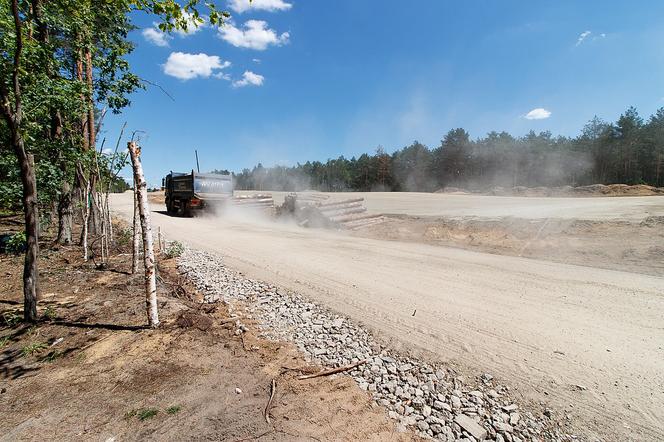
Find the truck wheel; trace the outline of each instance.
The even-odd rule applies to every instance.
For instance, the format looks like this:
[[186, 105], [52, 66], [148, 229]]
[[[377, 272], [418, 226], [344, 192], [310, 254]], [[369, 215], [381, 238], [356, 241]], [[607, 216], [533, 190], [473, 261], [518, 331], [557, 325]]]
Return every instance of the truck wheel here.
[[177, 213], [177, 215], [182, 217], [186, 215], [187, 210], [186, 209], [186, 203], [185, 203], [181, 201], [178, 208]]

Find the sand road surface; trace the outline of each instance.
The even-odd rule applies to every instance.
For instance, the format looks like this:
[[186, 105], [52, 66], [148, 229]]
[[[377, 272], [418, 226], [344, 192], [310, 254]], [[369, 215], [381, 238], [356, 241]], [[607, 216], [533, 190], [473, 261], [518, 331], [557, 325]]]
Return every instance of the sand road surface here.
[[[614, 197], [571, 197], [567, 198], [549, 197], [522, 197], [471, 195], [461, 195], [438, 193], [396, 192], [341, 192], [339, 193], [325, 193], [333, 200], [362, 197], [369, 212], [375, 213], [420, 216], [471, 217], [504, 217], [508, 216], [533, 219], [554, 218], [568, 219], [640, 221], [649, 216], [664, 216], [664, 196]], [[273, 195], [276, 203], [282, 203], [287, 192], [268, 192]], [[239, 194], [266, 193], [254, 191], [240, 191]]]
[[[181, 241], [193, 247], [222, 254], [227, 263], [252, 277], [266, 280], [299, 292], [369, 327], [378, 337], [401, 349], [417, 351], [426, 357], [449, 362], [470, 373], [491, 373], [520, 390], [526, 399], [568, 414], [582, 433], [608, 440], [664, 440], [664, 278], [653, 276], [419, 244], [352, 237], [338, 233], [269, 222], [248, 221], [236, 216], [224, 218], [179, 218], [166, 215], [162, 206], [153, 205], [153, 224], [160, 227], [168, 239]], [[128, 218], [132, 211], [131, 194], [114, 195], [113, 209]], [[499, 196], [487, 205], [501, 206]]]

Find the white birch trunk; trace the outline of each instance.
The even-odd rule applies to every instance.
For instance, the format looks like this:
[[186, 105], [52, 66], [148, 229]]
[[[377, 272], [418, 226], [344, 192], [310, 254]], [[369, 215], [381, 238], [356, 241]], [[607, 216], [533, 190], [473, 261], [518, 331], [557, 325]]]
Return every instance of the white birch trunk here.
[[84, 252], [84, 261], [88, 261], [88, 238], [90, 211], [89, 197], [90, 189], [90, 182], [87, 180], [85, 192], [83, 200], [85, 205], [84, 217], [83, 222], [83, 237], [82, 244]]
[[147, 195], [147, 184], [145, 180], [140, 159], [140, 149], [134, 141], [128, 143], [128, 148], [131, 158], [137, 191], [139, 212], [143, 241], [145, 273], [146, 307], [149, 325], [154, 328], [159, 325], [156, 290], [155, 258], [154, 254], [153, 241], [150, 222], [150, 216]]
[[133, 224], [133, 232], [132, 263], [132, 268], [131, 273], [134, 274], [138, 271], [138, 266], [140, 250], [140, 237], [139, 214], [138, 202], [137, 193], [137, 189], [134, 185], [133, 198], [134, 205]]

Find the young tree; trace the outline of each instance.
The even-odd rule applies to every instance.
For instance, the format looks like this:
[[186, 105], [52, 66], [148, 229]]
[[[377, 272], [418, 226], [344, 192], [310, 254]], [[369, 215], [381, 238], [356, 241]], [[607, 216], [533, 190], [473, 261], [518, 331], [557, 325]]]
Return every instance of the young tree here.
[[140, 159], [140, 149], [136, 142], [130, 141], [128, 147], [132, 165], [142, 234], [144, 256], [145, 276], [146, 306], [149, 325], [154, 328], [159, 325], [158, 311], [157, 306], [155, 260], [153, 238], [151, 227], [149, 206], [147, 194], [147, 184], [145, 180]]

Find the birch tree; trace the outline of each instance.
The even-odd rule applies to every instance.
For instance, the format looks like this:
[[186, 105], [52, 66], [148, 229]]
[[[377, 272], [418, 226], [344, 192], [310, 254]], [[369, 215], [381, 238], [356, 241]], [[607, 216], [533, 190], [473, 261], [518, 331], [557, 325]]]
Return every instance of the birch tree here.
[[130, 141], [128, 147], [132, 165], [137, 198], [142, 235], [144, 255], [146, 307], [149, 325], [155, 329], [159, 324], [156, 287], [155, 258], [153, 244], [153, 238], [151, 228], [149, 208], [147, 193], [147, 184], [145, 180], [140, 159], [140, 149], [136, 142]]

